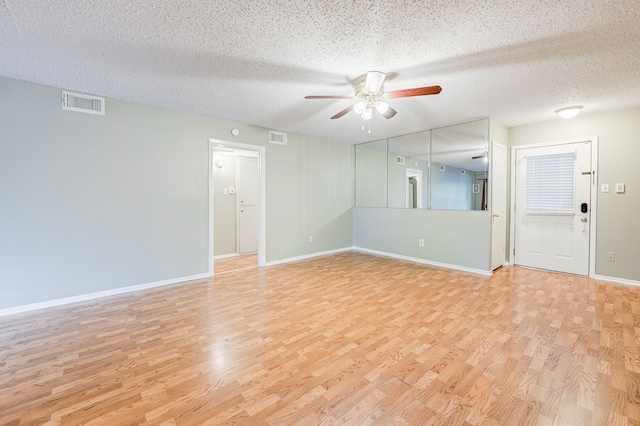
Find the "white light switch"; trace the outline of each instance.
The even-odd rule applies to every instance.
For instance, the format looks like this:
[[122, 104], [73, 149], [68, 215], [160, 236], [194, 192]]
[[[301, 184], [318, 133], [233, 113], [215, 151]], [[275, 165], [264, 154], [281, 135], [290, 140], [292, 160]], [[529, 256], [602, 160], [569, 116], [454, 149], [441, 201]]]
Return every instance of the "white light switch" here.
[[602, 184], [601, 187], [601, 192], [604, 193], [608, 193], [609, 191], [609, 184]]
[[625, 191], [625, 184], [623, 183], [616, 183], [615, 190], [616, 188], [616, 193], [624, 193]]

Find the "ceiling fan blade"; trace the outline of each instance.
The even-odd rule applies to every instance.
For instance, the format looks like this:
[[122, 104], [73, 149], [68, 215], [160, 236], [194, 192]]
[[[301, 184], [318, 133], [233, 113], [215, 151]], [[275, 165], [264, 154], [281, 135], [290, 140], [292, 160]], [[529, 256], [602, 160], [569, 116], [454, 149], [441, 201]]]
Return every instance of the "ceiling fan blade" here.
[[479, 155], [471, 157], [473, 159], [487, 158], [485, 157], [488, 155], [484, 154], [483, 155]]
[[336, 119], [340, 118], [352, 110], [353, 110], [353, 105], [342, 110], [330, 118], [332, 119]]
[[309, 96], [305, 96], [304, 98], [307, 99], [351, 99], [355, 98], [352, 96], [332, 95], [313, 95]]
[[365, 90], [369, 93], [377, 93], [380, 89], [386, 77], [385, 73], [377, 71], [371, 71], [367, 73], [365, 85]]
[[395, 98], [410, 97], [417, 96], [432, 95], [439, 94], [442, 89], [440, 86], [426, 86], [428, 87], [423, 87], [408, 89], [387, 92], [386, 96], [390, 99]]

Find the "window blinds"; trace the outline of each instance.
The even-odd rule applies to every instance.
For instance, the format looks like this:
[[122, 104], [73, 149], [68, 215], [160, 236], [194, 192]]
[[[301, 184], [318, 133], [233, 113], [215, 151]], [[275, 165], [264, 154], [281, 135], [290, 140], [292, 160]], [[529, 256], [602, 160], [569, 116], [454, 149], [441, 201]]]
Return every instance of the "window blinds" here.
[[576, 154], [568, 153], [534, 156], [526, 157], [526, 212], [534, 214], [575, 214], [574, 191], [574, 167]]

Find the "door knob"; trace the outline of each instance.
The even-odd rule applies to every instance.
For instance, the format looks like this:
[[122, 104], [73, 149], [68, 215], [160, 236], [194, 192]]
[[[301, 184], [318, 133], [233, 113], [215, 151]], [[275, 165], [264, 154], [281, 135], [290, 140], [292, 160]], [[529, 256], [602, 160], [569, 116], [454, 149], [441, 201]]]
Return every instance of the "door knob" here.
[[587, 222], [587, 218], [581, 218], [581, 221], [585, 223]]

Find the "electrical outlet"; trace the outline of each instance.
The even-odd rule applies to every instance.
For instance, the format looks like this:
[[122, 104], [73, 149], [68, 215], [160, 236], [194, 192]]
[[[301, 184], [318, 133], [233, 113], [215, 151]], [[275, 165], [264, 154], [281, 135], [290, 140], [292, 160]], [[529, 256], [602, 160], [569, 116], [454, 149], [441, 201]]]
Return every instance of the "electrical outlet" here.
[[424, 239], [419, 239], [418, 242], [419, 247], [424, 247], [425, 243], [424, 244]]
[[607, 252], [606, 255], [606, 261], [609, 262], [615, 262], [615, 253], [613, 252]]
[[309, 242], [313, 242], [313, 236], [309, 236], [309, 240], [308, 238]]

